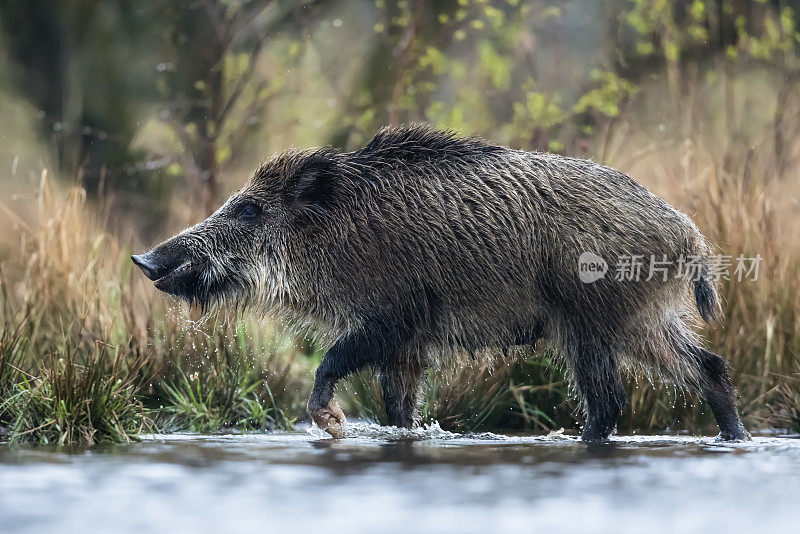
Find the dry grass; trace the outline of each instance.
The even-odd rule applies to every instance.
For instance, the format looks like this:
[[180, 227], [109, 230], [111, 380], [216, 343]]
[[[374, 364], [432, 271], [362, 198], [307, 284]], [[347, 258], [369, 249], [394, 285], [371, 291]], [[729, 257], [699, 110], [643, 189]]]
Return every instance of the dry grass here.
[[[305, 393], [307, 369], [303, 361], [292, 364], [298, 353], [291, 342], [270, 325], [260, 325], [250, 318], [197, 318], [197, 311], [172, 306], [132, 272], [128, 253], [108, 231], [101, 210], [88, 203], [80, 187], [63, 193], [50, 185], [44, 175], [31, 217], [24, 221], [5, 208], [3, 223], [16, 226], [17, 242], [4, 243], [5, 255], [0, 264], [0, 293], [3, 311], [0, 340], [0, 423], [14, 440], [89, 444], [101, 441], [126, 441], [155, 428], [153, 420], [165, 426], [208, 431], [231, 425], [255, 429], [292, 425], [290, 414], [299, 412]], [[215, 395], [192, 396], [201, 383]], [[208, 417], [198, 419], [197, 412], [204, 412]]]
[[[689, 114], [683, 103], [657, 108], [656, 95], [642, 105], [652, 116], [677, 117], [657, 130], [686, 132], [653, 142], [655, 128], [637, 128], [644, 111], [636, 109], [609, 143], [617, 146], [609, 163], [621, 168], [690, 215], [723, 256], [762, 257], [758, 280], [722, 279], [724, 320], [703, 330], [710, 348], [728, 360], [739, 392], [741, 409], [747, 426], [757, 428], [774, 423], [773, 414], [783, 410], [781, 391], [797, 391], [796, 377], [800, 377], [800, 240], [800, 131], [795, 120], [785, 118], [800, 117], [800, 98], [783, 102], [783, 120], [776, 126], [773, 103], [777, 97], [779, 79], [774, 88], [748, 83], [748, 79], [718, 79], [714, 82], [696, 82], [690, 87]], [[669, 390], [664, 393], [634, 385], [630, 386], [631, 412], [622, 424], [629, 429], [674, 427], [696, 431], [713, 430], [714, 422], [709, 412], [697, 409], [697, 398]], [[775, 147], [776, 128], [780, 128], [783, 149], [779, 154]], [[636, 151], [624, 151], [626, 146], [645, 147]], [[657, 95], [657, 91], [649, 89], [644, 93]]]

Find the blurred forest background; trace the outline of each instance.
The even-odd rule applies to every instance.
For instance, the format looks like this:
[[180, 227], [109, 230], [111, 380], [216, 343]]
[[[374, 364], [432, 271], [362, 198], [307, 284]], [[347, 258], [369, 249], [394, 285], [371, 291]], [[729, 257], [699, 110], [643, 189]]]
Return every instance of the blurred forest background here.
[[[520, 149], [549, 151], [593, 159], [619, 168], [691, 216], [724, 254], [764, 257], [759, 282], [723, 280], [726, 322], [705, 332], [711, 347], [730, 360], [749, 427], [800, 427], [800, 244], [800, 2], [780, 0], [689, 0], [441, 1], [125, 0], [3, 0], [0, 11], [0, 267], [3, 322], [0, 343], [0, 429], [13, 439], [60, 442], [123, 440], [145, 430], [288, 427], [299, 416], [321, 348], [264, 318], [202, 319], [162, 298], [129, 265], [128, 255], [211, 213], [270, 154], [294, 146], [358, 147], [384, 124], [423, 121]], [[574, 406], [560, 368], [549, 356], [518, 350], [493, 370], [481, 364], [431, 375], [424, 416], [456, 430], [575, 427]], [[632, 378], [621, 431], [674, 430], [713, 431], [711, 412], [680, 392], [640, 387]], [[371, 379], [362, 375], [340, 390], [352, 413], [380, 419], [380, 402]]]

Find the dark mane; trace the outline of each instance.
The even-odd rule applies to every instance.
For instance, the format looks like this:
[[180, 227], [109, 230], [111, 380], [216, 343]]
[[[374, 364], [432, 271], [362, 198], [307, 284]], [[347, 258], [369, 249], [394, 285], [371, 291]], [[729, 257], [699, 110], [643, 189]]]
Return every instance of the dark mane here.
[[462, 138], [458, 137], [457, 133], [451, 130], [437, 130], [425, 124], [409, 124], [405, 125], [386, 127], [380, 130], [363, 148], [351, 153], [352, 159], [358, 162], [369, 161], [373, 163], [377, 160], [385, 162], [401, 160], [407, 163], [420, 160], [445, 157], [468, 158], [481, 155], [485, 155], [502, 151], [501, 147], [494, 146], [479, 138], [473, 137]]

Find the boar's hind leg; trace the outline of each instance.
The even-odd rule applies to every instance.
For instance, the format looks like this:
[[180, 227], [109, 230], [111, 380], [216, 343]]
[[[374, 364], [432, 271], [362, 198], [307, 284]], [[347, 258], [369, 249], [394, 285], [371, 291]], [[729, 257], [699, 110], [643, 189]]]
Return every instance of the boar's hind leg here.
[[585, 405], [586, 422], [582, 434], [583, 441], [594, 442], [606, 440], [615, 429], [617, 418], [626, 401], [626, 397], [617, 366], [616, 359], [610, 348], [599, 342], [579, 341], [567, 349], [568, 363], [571, 368], [578, 393]]
[[688, 352], [698, 369], [700, 377], [699, 384], [695, 386], [709, 405], [715, 417], [720, 429], [720, 438], [726, 440], [747, 440], [751, 437], [742, 424], [735, 405], [735, 389], [728, 375], [725, 360], [719, 356], [701, 347], [688, 343]]
[[412, 329], [408, 327], [402, 328], [393, 326], [390, 321], [373, 319], [366, 321], [361, 327], [345, 334], [335, 342], [325, 355], [316, 372], [314, 384], [307, 406], [308, 412], [316, 423], [334, 437], [342, 437], [342, 427], [345, 421], [344, 415], [333, 398], [334, 388], [339, 380], [369, 365], [378, 367], [395, 356], [399, 350], [412, 333]]
[[380, 370], [380, 380], [387, 417], [388, 424], [394, 426], [405, 428], [412, 428], [419, 422], [418, 403], [418, 393], [422, 375], [424, 369], [421, 363], [412, 357], [406, 361], [387, 362]]

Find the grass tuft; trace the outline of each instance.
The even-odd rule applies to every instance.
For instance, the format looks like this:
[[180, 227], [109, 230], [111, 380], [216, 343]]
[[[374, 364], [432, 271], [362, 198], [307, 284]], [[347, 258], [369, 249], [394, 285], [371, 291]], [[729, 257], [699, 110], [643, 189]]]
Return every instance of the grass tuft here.
[[294, 419], [290, 418], [276, 401], [268, 380], [257, 373], [251, 363], [238, 358], [236, 354], [226, 352], [225, 357], [190, 374], [178, 373], [175, 382], [163, 384], [165, 402], [159, 417], [161, 428], [172, 430], [186, 430], [194, 432], [214, 432], [226, 429], [236, 429], [242, 431], [284, 429], [293, 429]]
[[135, 385], [119, 365], [119, 361], [107, 345], [102, 344], [83, 356], [77, 355], [67, 341], [64, 353], [50, 355], [44, 358], [36, 375], [18, 370], [6, 387], [0, 407], [0, 417], [7, 430], [10, 442], [19, 442], [93, 445], [97, 443], [135, 441], [140, 433], [151, 431], [154, 427], [141, 402], [137, 397]]

